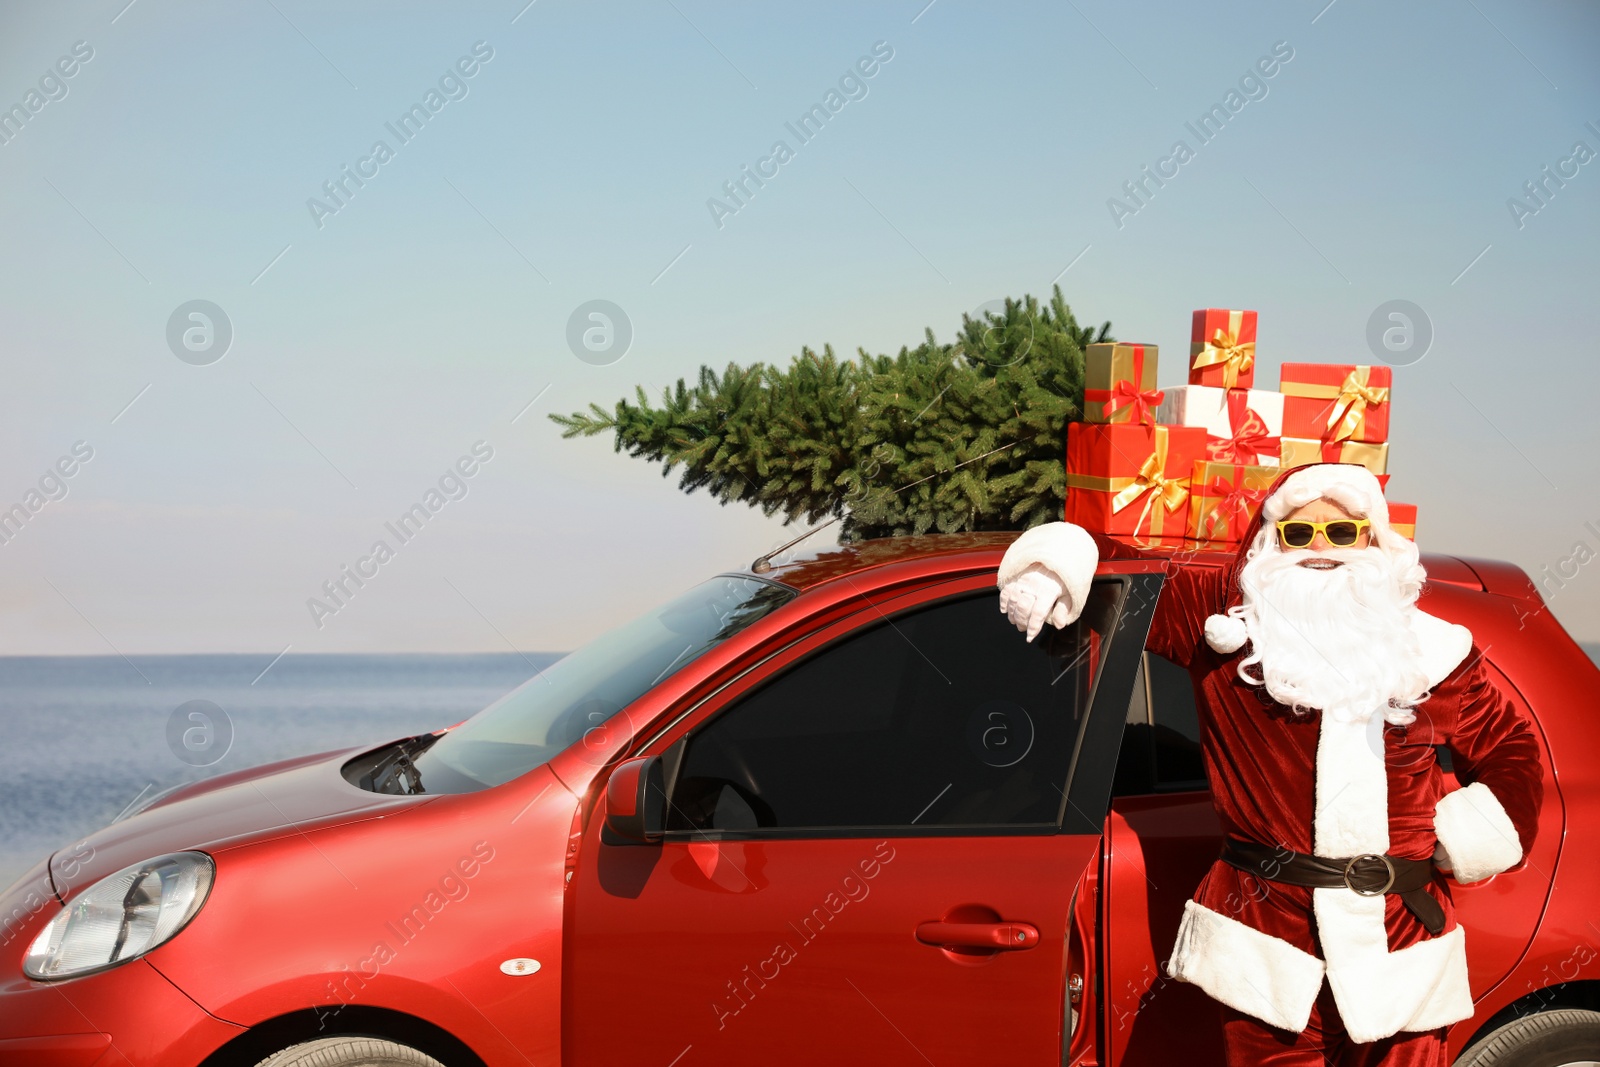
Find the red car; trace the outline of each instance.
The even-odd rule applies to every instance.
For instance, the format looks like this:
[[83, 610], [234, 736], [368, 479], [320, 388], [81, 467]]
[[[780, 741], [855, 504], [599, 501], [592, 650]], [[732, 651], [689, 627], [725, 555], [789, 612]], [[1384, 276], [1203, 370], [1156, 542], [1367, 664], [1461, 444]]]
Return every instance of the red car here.
[[[997, 610], [996, 570], [1013, 533], [878, 540], [716, 578], [577, 651], [461, 725], [365, 751], [331, 752], [216, 778], [173, 792], [39, 865], [0, 900], [0, 1064], [46, 1067], [414, 1064], [696, 1067], [715, 1064], [1162, 1065], [1219, 1058], [1214, 1002], [1162, 972], [1183, 906], [1219, 848], [1188, 677], [1142, 647], [1167, 566], [1225, 566], [1232, 557], [1171, 547], [1104, 562], [1081, 620], [1027, 644]], [[1451, 1030], [1451, 1049], [1481, 1058], [1492, 1033], [1499, 1063], [1571, 1061], [1600, 1020], [1600, 930], [1594, 924], [1600, 850], [1566, 844], [1592, 838], [1600, 797], [1600, 671], [1542, 607], [1525, 574], [1505, 564], [1430, 555], [1424, 609], [1470, 627], [1504, 690], [1537, 724], [1550, 772], [1538, 841], [1524, 870], [1456, 889], [1479, 1013]]]

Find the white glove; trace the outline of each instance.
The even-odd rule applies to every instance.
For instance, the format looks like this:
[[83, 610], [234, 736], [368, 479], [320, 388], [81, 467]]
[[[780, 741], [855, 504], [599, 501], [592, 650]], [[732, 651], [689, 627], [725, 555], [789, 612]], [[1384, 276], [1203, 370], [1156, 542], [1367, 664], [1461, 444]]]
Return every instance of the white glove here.
[[1025, 632], [1030, 643], [1039, 633], [1047, 621], [1058, 629], [1065, 627], [1072, 617], [1070, 601], [1065, 594], [1065, 586], [1051, 571], [1038, 563], [1030, 566], [1000, 590], [1000, 611], [1021, 631]]

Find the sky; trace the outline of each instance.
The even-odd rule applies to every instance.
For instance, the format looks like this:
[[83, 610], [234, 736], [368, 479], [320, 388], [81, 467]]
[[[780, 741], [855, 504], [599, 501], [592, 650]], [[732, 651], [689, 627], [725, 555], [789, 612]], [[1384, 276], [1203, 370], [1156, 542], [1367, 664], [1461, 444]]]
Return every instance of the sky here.
[[[0, 7], [0, 108], [0, 213], [0, 509], [37, 505], [0, 546], [0, 654], [561, 650], [799, 532], [740, 505], [723, 507], [597, 438], [564, 441], [548, 417], [693, 377], [701, 365], [788, 360], [805, 345], [892, 352], [932, 330], [951, 340], [965, 311], [1058, 284], [1079, 318], [1162, 347], [1160, 385], [1180, 384], [1192, 308], [1259, 310], [1258, 383], [1274, 388], [1282, 361], [1395, 363], [1389, 497], [1418, 504], [1423, 549], [1512, 561], [1544, 584], [1554, 613], [1580, 641], [1600, 637], [1600, 493], [1595, 488], [1600, 170], [1600, 9], [1579, 2], [1518, 5], [1507, 0], [1190, 4], [712, 3], [707, 1], [430, 3], [101, 1]], [[1396, 299], [1421, 309], [1409, 350], [1373, 349], [1368, 324]], [[832, 90], [841, 103], [819, 132], [796, 124]], [[1191, 129], [1216, 104], [1228, 120], [1203, 140]], [[396, 525], [419, 502], [434, 511], [420, 529]]]

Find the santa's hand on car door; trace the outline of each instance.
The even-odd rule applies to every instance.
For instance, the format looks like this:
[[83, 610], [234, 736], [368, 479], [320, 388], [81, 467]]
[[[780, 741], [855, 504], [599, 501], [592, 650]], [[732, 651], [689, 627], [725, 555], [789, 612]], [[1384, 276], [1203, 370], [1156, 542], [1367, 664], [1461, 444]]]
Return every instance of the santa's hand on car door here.
[[1001, 588], [1000, 609], [1012, 624], [1026, 633], [1028, 641], [1033, 641], [1047, 622], [1058, 628], [1064, 628], [1073, 616], [1064, 585], [1052, 571], [1040, 564], [1033, 564]]

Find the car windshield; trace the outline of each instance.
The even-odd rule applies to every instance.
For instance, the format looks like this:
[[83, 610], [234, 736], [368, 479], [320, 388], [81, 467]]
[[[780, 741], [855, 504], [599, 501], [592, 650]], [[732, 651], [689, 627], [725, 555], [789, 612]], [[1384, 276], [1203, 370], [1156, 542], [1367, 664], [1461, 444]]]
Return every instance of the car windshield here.
[[752, 578], [724, 575], [704, 582], [655, 610], [601, 636], [565, 656], [410, 759], [424, 792], [466, 792], [506, 782], [545, 762], [700, 655], [796, 596], [795, 589]]

